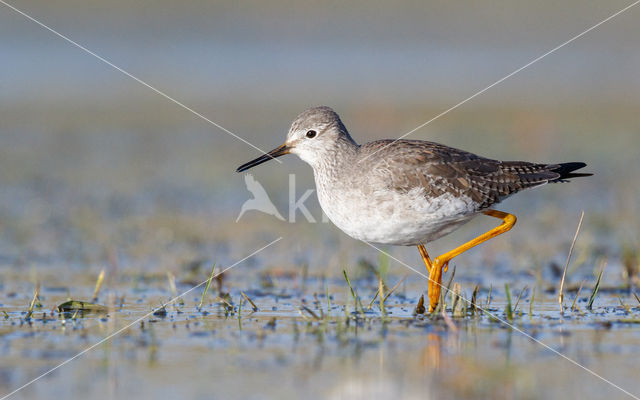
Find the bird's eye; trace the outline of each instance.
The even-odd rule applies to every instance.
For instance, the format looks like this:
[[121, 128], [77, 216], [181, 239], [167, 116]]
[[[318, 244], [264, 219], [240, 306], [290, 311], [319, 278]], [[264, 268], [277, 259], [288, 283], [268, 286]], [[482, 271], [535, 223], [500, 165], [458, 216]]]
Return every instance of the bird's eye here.
[[306, 132], [306, 137], [309, 138], [314, 138], [316, 135], [317, 134], [315, 130], [310, 130]]

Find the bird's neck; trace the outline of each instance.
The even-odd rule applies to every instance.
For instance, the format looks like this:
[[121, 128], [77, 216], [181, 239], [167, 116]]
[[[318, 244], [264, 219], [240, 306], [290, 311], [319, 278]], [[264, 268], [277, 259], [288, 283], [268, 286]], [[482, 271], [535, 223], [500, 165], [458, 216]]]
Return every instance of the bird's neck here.
[[337, 178], [341, 174], [350, 169], [357, 161], [357, 157], [359, 145], [349, 137], [341, 137], [336, 141], [332, 147], [325, 149], [321, 157], [316, 160], [312, 166], [317, 183], [321, 183], [317, 179], [322, 176], [325, 181], [332, 181]]

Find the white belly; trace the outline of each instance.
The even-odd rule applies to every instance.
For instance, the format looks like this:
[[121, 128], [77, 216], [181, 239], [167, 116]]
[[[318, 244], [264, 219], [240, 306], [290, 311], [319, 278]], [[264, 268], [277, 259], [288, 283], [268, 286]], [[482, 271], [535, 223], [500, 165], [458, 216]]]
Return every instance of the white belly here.
[[368, 195], [355, 188], [340, 190], [318, 187], [318, 198], [324, 213], [340, 229], [353, 238], [373, 243], [396, 245], [415, 245], [432, 241], [451, 232], [475, 216], [476, 212], [470, 197], [457, 197], [447, 193], [435, 198], [426, 198], [423, 189], [414, 189], [407, 193], [386, 190], [382, 191], [375, 191]]

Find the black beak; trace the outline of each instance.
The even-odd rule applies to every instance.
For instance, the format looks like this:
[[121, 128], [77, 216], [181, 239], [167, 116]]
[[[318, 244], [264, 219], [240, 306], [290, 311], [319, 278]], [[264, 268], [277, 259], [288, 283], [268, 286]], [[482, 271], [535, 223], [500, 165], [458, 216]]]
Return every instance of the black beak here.
[[290, 149], [286, 144], [284, 144], [259, 157], [242, 165], [236, 169], [236, 172], [242, 172], [247, 170], [253, 167], [278, 157], [289, 153]]

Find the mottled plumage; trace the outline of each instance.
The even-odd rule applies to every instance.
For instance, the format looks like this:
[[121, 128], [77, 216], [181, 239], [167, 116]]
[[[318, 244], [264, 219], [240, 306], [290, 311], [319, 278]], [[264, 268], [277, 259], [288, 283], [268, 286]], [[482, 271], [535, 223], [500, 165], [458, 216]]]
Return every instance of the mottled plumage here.
[[436, 197], [448, 192], [456, 196], [465, 195], [470, 197], [477, 207], [477, 211], [485, 209], [509, 196], [521, 190], [552, 182], [560, 182], [566, 179], [591, 174], [571, 174], [570, 172], [587, 165], [583, 163], [544, 164], [521, 161], [502, 161], [485, 158], [465, 151], [432, 142], [416, 140], [379, 140], [358, 147], [362, 168], [369, 171], [384, 168], [388, 170], [389, 187], [400, 192], [407, 192], [416, 187], [424, 187], [426, 196]]

